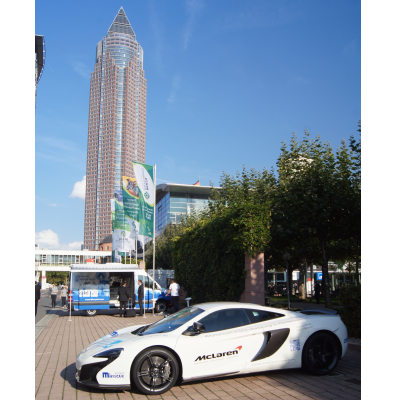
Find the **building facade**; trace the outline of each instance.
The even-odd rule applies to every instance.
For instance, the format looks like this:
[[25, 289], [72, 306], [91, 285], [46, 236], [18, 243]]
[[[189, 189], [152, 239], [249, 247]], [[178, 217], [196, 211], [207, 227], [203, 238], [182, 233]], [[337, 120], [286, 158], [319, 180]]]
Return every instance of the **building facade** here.
[[147, 84], [143, 67], [143, 49], [137, 41], [136, 36], [122, 7], [121, 7], [109, 29], [107, 34], [96, 46], [95, 68], [91, 75], [87, 154], [85, 211], [84, 232], [84, 248], [91, 250], [98, 250], [100, 242], [105, 236], [112, 233], [110, 202], [115, 189], [122, 190], [122, 176], [133, 176], [133, 170], [132, 161], [145, 163], [146, 138], [146, 106]]
[[[169, 224], [173, 225], [180, 224], [182, 215], [189, 214], [195, 210], [205, 206], [208, 202], [211, 195], [211, 186], [201, 186], [177, 184], [161, 184], [156, 186], [156, 208], [155, 212], [156, 224], [156, 236], [159, 236], [166, 228]], [[214, 189], [220, 189], [218, 186]]]
[[46, 272], [69, 272], [71, 264], [86, 264], [90, 262], [97, 264], [103, 264], [111, 262], [111, 251], [98, 251], [100, 252], [84, 250], [83, 251], [75, 250], [57, 250], [39, 249], [35, 244], [35, 281], [41, 281], [42, 289], [46, 289], [48, 285], [46, 281]]

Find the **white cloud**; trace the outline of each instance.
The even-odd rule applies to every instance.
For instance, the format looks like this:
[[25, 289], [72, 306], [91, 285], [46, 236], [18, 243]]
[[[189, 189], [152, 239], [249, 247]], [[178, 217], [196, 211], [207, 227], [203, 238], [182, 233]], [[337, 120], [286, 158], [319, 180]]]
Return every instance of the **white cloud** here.
[[181, 80], [179, 75], [175, 75], [172, 82], [172, 88], [169, 96], [167, 100], [169, 102], [167, 103], [173, 104], [176, 100], [177, 92], [180, 88], [180, 86]]
[[69, 197], [72, 198], [76, 197], [81, 199], [84, 200], [85, 200], [86, 179], [86, 175], [85, 175], [82, 180], [82, 181], [75, 182], [73, 190]]
[[54, 207], [56, 207], [56, 203], [51, 203], [53, 204], [49, 204], [49, 206]]
[[80, 250], [83, 243], [83, 241], [75, 241], [71, 243], [65, 244], [59, 242], [58, 234], [49, 229], [38, 232], [35, 233], [35, 241], [39, 246], [39, 248], [44, 248], [62, 250]]
[[189, 15], [189, 18], [184, 29], [183, 36], [183, 48], [185, 51], [187, 47], [194, 31], [196, 18], [200, 15], [205, 5], [203, 0], [187, 0], [185, 6], [186, 4], [186, 10]]

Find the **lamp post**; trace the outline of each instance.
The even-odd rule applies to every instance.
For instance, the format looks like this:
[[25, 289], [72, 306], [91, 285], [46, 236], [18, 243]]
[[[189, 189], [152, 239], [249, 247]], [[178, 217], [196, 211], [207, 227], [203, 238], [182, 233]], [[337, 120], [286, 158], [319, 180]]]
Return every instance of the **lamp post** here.
[[289, 253], [287, 251], [283, 256], [284, 261], [285, 259], [286, 265], [286, 281], [287, 287], [288, 305], [288, 311], [290, 308], [290, 300], [289, 283], [289, 276], [288, 261], [291, 257]]

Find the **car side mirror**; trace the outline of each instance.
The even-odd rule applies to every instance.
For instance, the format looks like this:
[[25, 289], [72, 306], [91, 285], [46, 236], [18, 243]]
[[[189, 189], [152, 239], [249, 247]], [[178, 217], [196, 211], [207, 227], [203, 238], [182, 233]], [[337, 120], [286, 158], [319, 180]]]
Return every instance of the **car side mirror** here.
[[193, 328], [194, 332], [196, 332], [200, 333], [205, 332], [205, 328], [204, 325], [198, 322], [193, 322]]

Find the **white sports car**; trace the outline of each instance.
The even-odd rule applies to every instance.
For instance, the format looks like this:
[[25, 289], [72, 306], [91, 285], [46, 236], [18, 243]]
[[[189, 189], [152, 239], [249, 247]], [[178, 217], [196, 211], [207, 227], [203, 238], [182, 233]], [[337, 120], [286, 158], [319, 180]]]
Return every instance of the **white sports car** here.
[[78, 355], [76, 363], [76, 380], [82, 384], [105, 389], [128, 389], [134, 384], [143, 394], [160, 394], [170, 389], [177, 381], [200, 379], [216, 376], [241, 374], [272, 370], [303, 367], [312, 374], [322, 375], [332, 372], [347, 350], [347, 329], [335, 311], [320, 309], [297, 312], [282, 310], [257, 305], [231, 302], [216, 302], [200, 304], [186, 308], [155, 323], [149, 325], [128, 327], [111, 333], [98, 340], [85, 349]]

